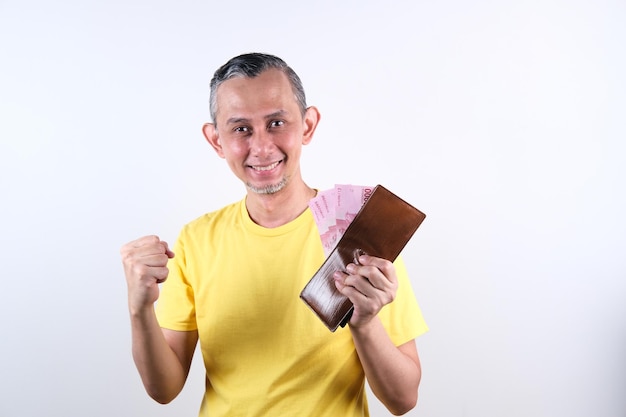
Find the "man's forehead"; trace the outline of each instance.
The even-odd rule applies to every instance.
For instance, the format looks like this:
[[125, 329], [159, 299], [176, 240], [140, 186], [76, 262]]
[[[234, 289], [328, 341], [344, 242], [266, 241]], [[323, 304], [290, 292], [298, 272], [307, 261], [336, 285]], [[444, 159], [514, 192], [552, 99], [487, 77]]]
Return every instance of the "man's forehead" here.
[[[280, 111], [285, 112], [289, 111], [288, 107], [298, 106], [297, 98], [286, 75], [281, 70], [268, 70], [255, 77], [247, 77], [237, 76], [223, 82], [216, 91], [217, 115], [225, 111], [229, 113], [233, 112], [238, 113], [253, 110], [259, 110], [265, 114], [269, 114]], [[244, 116], [236, 114], [221, 114], [228, 118]]]

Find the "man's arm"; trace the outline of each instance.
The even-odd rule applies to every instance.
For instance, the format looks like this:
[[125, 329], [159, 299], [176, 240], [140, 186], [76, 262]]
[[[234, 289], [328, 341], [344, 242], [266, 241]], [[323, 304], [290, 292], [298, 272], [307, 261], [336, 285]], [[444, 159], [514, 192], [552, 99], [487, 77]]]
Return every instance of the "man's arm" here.
[[421, 378], [421, 366], [414, 339], [398, 347], [394, 345], [377, 315], [383, 307], [393, 301], [397, 292], [398, 282], [394, 265], [386, 260], [369, 256], [360, 256], [359, 265], [351, 264], [347, 266], [347, 274], [335, 273], [335, 281], [338, 289], [352, 301], [354, 309], [349, 325], [355, 346], [369, 384], [377, 398], [395, 415], [404, 414], [416, 406], [418, 395], [418, 389]]
[[418, 398], [418, 389], [421, 378], [421, 367], [414, 339], [397, 347], [396, 347], [389, 338], [386, 331], [379, 320], [375, 318], [370, 326], [350, 327], [357, 352], [369, 384], [376, 397], [395, 415], [402, 415], [414, 408]]
[[150, 317], [140, 318], [131, 316], [132, 344], [132, 350], [133, 358], [147, 393], [156, 401], [162, 404], [170, 403], [181, 391], [187, 378], [198, 338], [197, 331], [176, 331], [160, 328], [153, 313]]
[[154, 306], [159, 294], [158, 284], [164, 281], [168, 276], [167, 260], [175, 255], [169, 249], [167, 243], [154, 236], [146, 236], [122, 246], [121, 252], [128, 289], [128, 300], [131, 324], [133, 358], [147, 392], [155, 400], [160, 403], [167, 403], [173, 400], [181, 391], [188, 375], [198, 336], [196, 331], [183, 332], [161, 329], [155, 315]]

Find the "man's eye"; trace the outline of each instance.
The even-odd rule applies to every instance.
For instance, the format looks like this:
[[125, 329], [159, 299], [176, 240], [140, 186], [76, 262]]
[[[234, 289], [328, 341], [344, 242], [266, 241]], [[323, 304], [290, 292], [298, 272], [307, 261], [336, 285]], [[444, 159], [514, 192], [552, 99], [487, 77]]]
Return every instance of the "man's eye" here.
[[234, 129], [235, 132], [241, 133], [245, 133], [249, 131], [249, 129], [247, 127], [243, 126], [239, 126]]
[[270, 123], [270, 127], [277, 127], [282, 126], [284, 125], [284, 121], [280, 120], [275, 120]]

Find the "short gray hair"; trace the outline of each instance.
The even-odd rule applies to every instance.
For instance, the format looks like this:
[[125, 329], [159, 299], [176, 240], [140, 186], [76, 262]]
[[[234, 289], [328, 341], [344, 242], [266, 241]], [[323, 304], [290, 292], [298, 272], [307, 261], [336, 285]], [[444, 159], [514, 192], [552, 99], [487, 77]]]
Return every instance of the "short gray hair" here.
[[235, 77], [253, 78], [270, 69], [276, 69], [280, 70], [287, 76], [290, 83], [301, 112], [304, 116], [307, 107], [306, 102], [306, 97], [302, 83], [299, 77], [292, 68], [288, 66], [286, 62], [277, 56], [261, 53], [248, 53], [234, 57], [216, 71], [210, 83], [210, 115], [213, 122], [216, 123], [217, 103], [217, 99], [216, 95], [218, 87], [225, 81]]

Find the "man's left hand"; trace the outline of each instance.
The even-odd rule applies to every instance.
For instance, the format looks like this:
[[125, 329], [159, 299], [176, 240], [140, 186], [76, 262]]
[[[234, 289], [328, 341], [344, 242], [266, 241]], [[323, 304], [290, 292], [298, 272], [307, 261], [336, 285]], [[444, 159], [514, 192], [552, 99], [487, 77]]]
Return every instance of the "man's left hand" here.
[[358, 259], [358, 264], [351, 263], [346, 266], [346, 272], [334, 272], [335, 284], [339, 291], [350, 299], [354, 306], [354, 310], [349, 323], [351, 327], [358, 327], [368, 323], [375, 317], [384, 306], [392, 302], [395, 298], [398, 286], [397, 276], [393, 263], [384, 259], [366, 255], [361, 255]]

